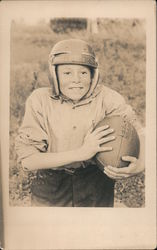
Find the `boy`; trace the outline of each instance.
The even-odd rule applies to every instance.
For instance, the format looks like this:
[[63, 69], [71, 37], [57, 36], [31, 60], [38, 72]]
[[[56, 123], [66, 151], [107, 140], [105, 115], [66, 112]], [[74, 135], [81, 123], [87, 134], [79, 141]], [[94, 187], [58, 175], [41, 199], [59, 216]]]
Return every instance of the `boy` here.
[[30, 171], [37, 170], [36, 179], [32, 181], [31, 187], [32, 195], [32, 205], [47, 206], [98, 207], [112, 207], [114, 200], [114, 187], [115, 179], [127, 177], [142, 172], [144, 164], [140, 161], [144, 158], [144, 144], [143, 136], [140, 135], [141, 146], [140, 157], [138, 160], [134, 157], [126, 156], [122, 159], [130, 162], [129, 167], [121, 169], [110, 166], [104, 168], [104, 173], [100, 170], [92, 159], [97, 152], [104, 151], [107, 155], [107, 152], [113, 149], [109, 147], [102, 147], [101, 144], [116, 139], [112, 134], [114, 129], [108, 127], [107, 125], [95, 130], [94, 129], [98, 122], [106, 116], [119, 115], [127, 117], [139, 131], [140, 127], [132, 110], [125, 102], [122, 96], [116, 92], [108, 88], [98, 84], [98, 64], [94, 53], [92, 49], [86, 42], [76, 39], [70, 39], [59, 42], [55, 45], [50, 54], [49, 61], [51, 88], [41, 88], [34, 91], [29, 97], [26, 104], [25, 116], [16, 141], [16, 147], [18, 155], [24, 169]]

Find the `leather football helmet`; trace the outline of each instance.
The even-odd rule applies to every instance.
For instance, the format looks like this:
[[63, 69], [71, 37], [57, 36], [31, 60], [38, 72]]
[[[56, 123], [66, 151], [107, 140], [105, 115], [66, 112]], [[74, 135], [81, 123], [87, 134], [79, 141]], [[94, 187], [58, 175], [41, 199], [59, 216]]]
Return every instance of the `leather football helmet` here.
[[98, 82], [98, 63], [94, 52], [92, 48], [89, 44], [82, 40], [76, 39], [69, 39], [67, 40], [63, 40], [57, 43], [52, 49], [49, 56], [49, 67], [50, 75], [49, 80], [50, 78], [50, 83], [53, 84], [54, 89], [56, 96], [59, 96], [59, 92], [58, 81], [56, 73], [56, 69], [57, 65], [66, 64], [75, 64], [87, 66], [91, 67], [94, 73], [92, 78], [92, 82], [91, 87], [89, 91], [86, 96], [87, 97], [91, 95], [96, 86]]

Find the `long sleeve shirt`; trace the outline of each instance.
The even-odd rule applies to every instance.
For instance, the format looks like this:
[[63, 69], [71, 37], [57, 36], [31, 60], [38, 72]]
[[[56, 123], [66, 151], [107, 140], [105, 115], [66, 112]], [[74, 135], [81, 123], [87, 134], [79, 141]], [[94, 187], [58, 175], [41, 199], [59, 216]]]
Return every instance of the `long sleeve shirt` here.
[[137, 120], [134, 112], [121, 95], [115, 91], [102, 85], [98, 85], [92, 95], [88, 98], [75, 103], [69, 100], [65, 100], [61, 98], [56, 98], [52, 93], [52, 89], [47, 87], [34, 90], [32, 94], [28, 98], [26, 102], [25, 113], [23, 121], [16, 139], [16, 149], [19, 161], [21, 161], [27, 157], [38, 152], [60, 152], [73, 150], [79, 147], [83, 144], [84, 137], [91, 126], [95, 126], [103, 119], [108, 116], [117, 115], [125, 117], [134, 125], [137, 130], [141, 127]]

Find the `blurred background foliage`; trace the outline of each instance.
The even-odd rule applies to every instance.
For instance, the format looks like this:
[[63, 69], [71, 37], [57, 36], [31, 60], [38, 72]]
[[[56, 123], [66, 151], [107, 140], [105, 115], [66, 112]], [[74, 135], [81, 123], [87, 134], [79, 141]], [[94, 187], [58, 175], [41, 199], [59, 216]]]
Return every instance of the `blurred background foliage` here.
[[[34, 178], [34, 173], [31, 172], [27, 173], [22, 170], [20, 164], [17, 163], [17, 157], [14, 146], [16, 134], [23, 118], [25, 107], [25, 102], [27, 98], [34, 89], [45, 86], [49, 86], [48, 73], [48, 56], [54, 44], [62, 39], [73, 38], [83, 39], [91, 44], [98, 58], [100, 75], [100, 83], [106, 85], [122, 94], [126, 100], [133, 108], [136, 112], [143, 126], [145, 126], [145, 109], [146, 51], [145, 22], [141, 19], [102, 19], [98, 18], [94, 20], [83, 18], [57, 18], [49, 20], [48, 24], [44, 19], [33, 25], [28, 25], [23, 22], [12, 21], [10, 51], [11, 58], [10, 81], [10, 205], [17, 206], [29, 206], [30, 202], [30, 189], [29, 187], [31, 179]], [[115, 194], [115, 201], [117, 206], [138, 207], [144, 206], [145, 192], [144, 173], [121, 181], [116, 181]]]

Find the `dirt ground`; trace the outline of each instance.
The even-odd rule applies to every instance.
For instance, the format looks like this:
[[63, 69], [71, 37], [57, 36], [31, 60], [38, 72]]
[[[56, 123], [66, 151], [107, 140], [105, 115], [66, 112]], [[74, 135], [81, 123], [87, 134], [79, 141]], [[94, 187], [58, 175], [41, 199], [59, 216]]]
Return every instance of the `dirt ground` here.
[[[127, 102], [133, 107], [142, 125], [145, 126], [145, 74], [146, 52], [144, 22], [137, 20], [115, 20], [105, 19], [99, 21], [97, 34], [90, 34], [86, 29], [72, 30], [62, 30], [62, 32], [57, 33], [53, 31], [48, 23], [42, 22], [33, 26], [28, 26], [24, 24], [13, 22], [11, 32], [11, 54], [10, 109], [10, 206], [30, 206], [30, 183], [35, 173], [27, 173], [22, 170], [20, 164], [17, 163], [17, 156], [15, 150], [15, 139], [24, 114], [24, 108], [25, 102], [30, 93], [36, 88], [43, 86], [49, 86], [48, 75], [47, 77], [48, 67], [48, 54], [55, 43], [60, 40], [68, 38], [78, 38], [88, 41], [93, 47], [99, 60], [100, 80], [101, 82], [122, 94]], [[115, 207], [143, 207], [145, 203], [145, 174], [143, 173], [136, 176], [116, 182], [115, 193]]]

